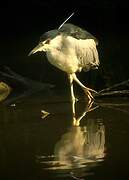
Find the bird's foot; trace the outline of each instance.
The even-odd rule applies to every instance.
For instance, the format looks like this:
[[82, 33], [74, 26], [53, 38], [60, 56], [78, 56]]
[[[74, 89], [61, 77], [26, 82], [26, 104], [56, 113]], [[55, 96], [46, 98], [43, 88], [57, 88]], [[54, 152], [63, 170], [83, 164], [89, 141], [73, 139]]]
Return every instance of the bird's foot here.
[[77, 119], [75, 118], [77, 117], [73, 117], [73, 126], [79, 126], [80, 125], [80, 121]]
[[98, 92], [90, 88], [88, 88], [86, 87], [87, 90], [97, 94]]
[[75, 98], [75, 102], [78, 102], [80, 100], [77, 98]]
[[90, 91], [87, 92], [88, 100], [88, 104], [91, 104], [92, 101], [94, 101], [94, 98]]
[[79, 101], [79, 99], [75, 97], [72, 97], [71, 100], [74, 104], [75, 103]]
[[90, 91], [92, 90], [92, 92], [97, 93], [97, 92], [93, 90], [89, 88], [85, 88], [84, 91], [86, 94], [88, 98], [88, 104], [90, 104], [93, 100], [94, 102], [94, 98], [91, 92]]

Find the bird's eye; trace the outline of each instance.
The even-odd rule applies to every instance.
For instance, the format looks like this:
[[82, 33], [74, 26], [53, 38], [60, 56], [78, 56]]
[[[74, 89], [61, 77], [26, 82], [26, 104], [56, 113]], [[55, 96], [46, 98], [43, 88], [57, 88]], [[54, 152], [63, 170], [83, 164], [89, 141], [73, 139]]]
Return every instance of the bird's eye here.
[[47, 39], [45, 42], [45, 44], [49, 44], [50, 43], [50, 39]]

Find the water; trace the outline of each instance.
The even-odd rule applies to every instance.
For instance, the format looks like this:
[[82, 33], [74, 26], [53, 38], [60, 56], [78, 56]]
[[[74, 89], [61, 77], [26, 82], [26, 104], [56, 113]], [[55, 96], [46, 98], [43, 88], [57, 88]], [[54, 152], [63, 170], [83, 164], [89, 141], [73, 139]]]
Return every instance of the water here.
[[[0, 110], [0, 179], [4, 180], [8, 179], [41, 180], [39, 179], [46, 180], [52, 179], [70, 180], [74, 179], [79, 180], [88, 179], [93, 180], [118, 179], [127, 179], [129, 167], [129, 99], [123, 98], [111, 99], [104, 99], [96, 103], [93, 103], [91, 107], [87, 107], [86, 100], [82, 99], [77, 103], [76, 110], [76, 116], [79, 121], [74, 122], [77, 126], [72, 126], [73, 122], [71, 111], [71, 104], [66, 98], [58, 96], [46, 98], [42, 97], [42, 95], [36, 95], [38, 96], [33, 96], [21, 102], [14, 104], [11, 106], [5, 106], [1, 105]], [[43, 114], [41, 111], [47, 111], [51, 114]]]

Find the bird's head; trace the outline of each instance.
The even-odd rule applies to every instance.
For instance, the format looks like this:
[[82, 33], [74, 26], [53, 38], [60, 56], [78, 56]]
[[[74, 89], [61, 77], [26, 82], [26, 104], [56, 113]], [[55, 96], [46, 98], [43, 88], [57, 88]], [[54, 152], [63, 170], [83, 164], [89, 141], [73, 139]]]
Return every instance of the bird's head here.
[[29, 54], [29, 56], [37, 52], [41, 51], [46, 52], [50, 50], [52, 49], [50, 48], [56, 47], [57, 44], [60, 44], [58, 43], [60, 34], [58, 30], [52, 30], [50, 31], [49, 31], [43, 34], [40, 38], [39, 44], [34, 48], [33, 48]]

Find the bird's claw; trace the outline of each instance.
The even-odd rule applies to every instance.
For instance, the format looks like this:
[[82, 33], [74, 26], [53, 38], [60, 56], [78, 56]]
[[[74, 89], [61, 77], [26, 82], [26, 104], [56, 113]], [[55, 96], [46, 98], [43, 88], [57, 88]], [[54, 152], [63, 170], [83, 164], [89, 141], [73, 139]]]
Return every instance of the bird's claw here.
[[98, 92], [90, 88], [86, 88], [87, 90], [97, 94]]
[[77, 98], [75, 98], [75, 102], [78, 102], [80, 100]]
[[96, 94], [98, 92], [89, 88], [85, 88], [84, 91], [88, 97], [88, 104], [90, 104], [93, 100], [94, 102], [94, 97], [90, 91], [91, 91]]

